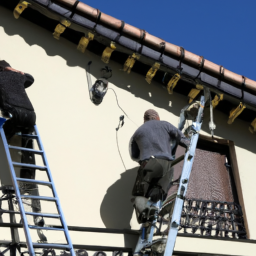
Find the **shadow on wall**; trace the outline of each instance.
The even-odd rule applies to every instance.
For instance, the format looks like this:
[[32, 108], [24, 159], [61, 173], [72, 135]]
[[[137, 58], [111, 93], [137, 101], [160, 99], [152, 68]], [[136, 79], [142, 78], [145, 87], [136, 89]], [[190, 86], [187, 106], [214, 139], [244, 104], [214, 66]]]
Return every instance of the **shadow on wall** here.
[[[130, 169], [121, 174], [121, 178], [119, 179], [109, 187], [105, 195], [101, 204], [100, 212], [102, 220], [104, 224], [107, 228], [126, 229], [130, 229], [130, 221], [132, 217], [133, 211], [133, 207], [131, 201], [130, 203], [131, 197], [131, 192], [137, 175], [138, 167]], [[125, 247], [134, 248], [139, 237], [132, 235], [124, 235], [124, 239]]]
[[132, 189], [137, 175], [138, 167], [130, 169], [121, 174], [121, 178], [111, 185], [108, 189], [103, 199], [100, 210], [101, 217], [106, 227], [113, 228], [126, 228], [130, 229], [130, 222], [133, 212], [132, 202], [130, 202]]

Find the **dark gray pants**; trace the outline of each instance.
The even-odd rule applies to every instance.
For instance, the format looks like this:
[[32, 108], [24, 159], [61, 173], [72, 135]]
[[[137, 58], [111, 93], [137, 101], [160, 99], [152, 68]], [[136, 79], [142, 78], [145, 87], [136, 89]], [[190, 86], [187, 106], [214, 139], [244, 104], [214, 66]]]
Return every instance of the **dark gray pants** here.
[[142, 162], [140, 167], [138, 173], [132, 193], [133, 196], [144, 196], [148, 198], [150, 197], [152, 202], [156, 202], [159, 200], [165, 200], [168, 191], [171, 185], [173, 174], [173, 170], [171, 167], [171, 161], [163, 159], [154, 158], [150, 158], [150, 159]]

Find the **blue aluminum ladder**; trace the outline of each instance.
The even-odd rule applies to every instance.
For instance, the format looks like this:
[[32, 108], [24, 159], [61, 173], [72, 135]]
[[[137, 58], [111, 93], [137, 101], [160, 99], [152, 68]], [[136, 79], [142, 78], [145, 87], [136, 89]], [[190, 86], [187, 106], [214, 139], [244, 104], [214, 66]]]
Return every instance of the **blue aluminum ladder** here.
[[175, 246], [179, 225], [180, 227], [180, 222], [184, 201], [188, 186], [189, 180], [190, 175], [192, 170], [197, 144], [199, 137], [199, 132], [200, 132], [203, 120], [203, 112], [205, 105], [210, 93], [208, 88], [204, 88], [204, 96], [201, 96], [200, 102], [200, 106], [196, 120], [192, 125], [193, 134], [191, 138], [190, 144], [184, 158], [184, 162], [177, 195], [175, 202], [172, 216], [170, 224], [169, 229], [164, 256], [169, 256], [173, 255], [173, 251]]
[[[72, 244], [67, 225], [64, 216], [53, 180], [46, 156], [38, 130], [35, 124], [34, 134], [23, 134], [19, 136], [21, 136], [37, 140], [39, 150], [36, 150], [28, 148], [12, 146], [8, 145], [3, 126], [6, 120], [5, 118], [0, 117], [0, 132], [1, 138], [3, 142], [4, 148], [8, 162], [10, 172], [12, 181], [19, 207], [22, 222], [26, 238], [26, 241], [29, 253], [30, 256], [35, 256], [34, 248], [40, 248], [44, 249], [46, 248], [61, 249], [70, 251], [71, 256], [75, 256], [76, 255]], [[67, 243], [68, 244], [34, 243], [33, 244], [30, 233], [30, 229], [51, 230], [60, 231], [64, 232]], [[23, 205], [22, 199], [42, 200], [47, 201], [55, 202], [59, 214], [50, 214], [31, 212], [26, 212]], [[18, 182], [23, 182], [33, 184], [43, 185], [47, 186], [51, 188], [54, 196], [50, 197], [27, 195], [22, 195], [18, 186]], [[45, 166], [38, 166], [33, 164], [29, 164], [17, 162], [12, 162], [11, 155], [9, 149], [14, 149], [22, 151], [33, 152], [31, 153], [41, 155], [44, 165]], [[18, 178], [15, 172], [14, 167], [21, 167], [37, 169], [45, 171], [47, 174], [49, 181], [43, 181], [30, 179]], [[60, 220], [62, 224], [62, 228], [43, 227], [34, 225], [29, 225], [27, 220], [26, 215], [38, 216], [52, 218], [56, 218]]]

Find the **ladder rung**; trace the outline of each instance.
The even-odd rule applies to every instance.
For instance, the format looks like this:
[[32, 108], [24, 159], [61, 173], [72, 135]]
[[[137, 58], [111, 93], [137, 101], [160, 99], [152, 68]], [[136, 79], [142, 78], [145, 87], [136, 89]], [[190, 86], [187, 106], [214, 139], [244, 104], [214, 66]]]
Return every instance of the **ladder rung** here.
[[27, 226], [31, 229], [38, 229], [47, 230], [60, 231], [64, 231], [64, 229], [63, 228], [59, 228], [47, 227], [43, 227], [37, 226], [29, 225]]
[[28, 164], [16, 162], [12, 162], [13, 165], [15, 166], [24, 167], [37, 169], [41, 170], [45, 170], [48, 168], [45, 166], [39, 166], [31, 164]]
[[38, 212], [25, 212], [26, 215], [39, 216], [43, 217], [58, 218], [61, 216], [57, 214], [40, 213]]
[[51, 182], [43, 181], [36, 180], [32, 179], [18, 178], [15, 179], [18, 181], [28, 183], [33, 183], [42, 185], [51, 186], [52, 184]]
[[48, 244], [40, 243], [33, 243], [33, 247], [36, 248], [46, 248], [61, 249], [69, 249], [69, 250], [71, 249], [69, 245], [56, 244], [52, 244], [48, 243], [50, 244], [46, 243]]
[[2, 214], [6, 213], [13, 214], [19, 214], [21, 213], [17, 211], [7, 210], [0, 209], [0, 213]]
[[43, 151], [39, 150], [36, 150], [29, 148], [20, 147], [9, 145], [9, 148], [12, 149], [17, 149], [18, 150], [31, 152], [37, 154], [43, 154]]
[[21, 198], [24, 199], [33, 199], [37, 200], [35, 199], [39, 200], [50, 201], [55, 201], [58, 199], [51, 197], [38, 196], [26, 195], [21, 195]]
[[34, 138], [36, 139], [39, 137], [37, 135], [27, 134], [15, 134], [22, 137]]

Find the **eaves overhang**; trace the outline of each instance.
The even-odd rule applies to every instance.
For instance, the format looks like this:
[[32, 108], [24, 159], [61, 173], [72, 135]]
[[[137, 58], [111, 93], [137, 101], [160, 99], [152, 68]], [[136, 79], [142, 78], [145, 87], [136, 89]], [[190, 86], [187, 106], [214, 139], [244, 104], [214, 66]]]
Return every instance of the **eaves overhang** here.
[[[64, 30], [58, 35], [78, 45], [82, 38], [89, 39], [88, 33], [93, 34], [93, 39], [87, 40], [86, 49], [96, 54], [101, 55], [107, 48], [111, 49], [113, 42], [115, 46], [110, 54], [110, 59], [123, 65], [134, 54], [139, 55], [139, 59], [135, 60], [132, 70], [145, 76], [155, 63], [159, 64], [159, 68], [152, 79], [166, 87], [173, 75], [180, 73], [181, 77], [174, 91], [181, 94], [186, 95], [198, 84], [206, 86], [210, 88], [213, 97], [216, 95], [224, 94], [224, 100], [220, 101], [216, 108], [229, 115], [231, 110], [238, 107], [241, 101], [246, 107], [237, 118], [251, 123], [256, 117], [256, 82], [227, 70], [219, 66], [185, 50], [181, 47], [175, 46], [127, 24], [105, 14], [99, 15], [99, 11], [88, 6], [78, 1], [70, 0], [58, 0], [54, 1], [44, 0], [29, 0], [25, 1], [11, 0], [1, 0], [0, 5], [1, 5], [13, 11], [17, 8], [19, 3], [28, 3], [27, 8], [18, 15], [54, 33], [58, 25]], [[118, 26], [119, 22], [122, 29]], [[76, 1], [77, 5], [73, 5]]]

